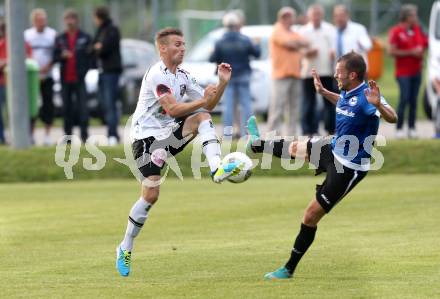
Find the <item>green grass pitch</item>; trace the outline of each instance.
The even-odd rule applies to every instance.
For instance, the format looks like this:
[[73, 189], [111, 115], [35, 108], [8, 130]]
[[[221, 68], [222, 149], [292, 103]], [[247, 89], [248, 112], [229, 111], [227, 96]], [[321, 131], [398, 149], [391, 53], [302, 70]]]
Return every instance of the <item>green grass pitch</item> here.
[[226, 184], [216, 185], [208, 180], [167, 180], [162, 187], [160, 201], [151, 211], [150, 217], [135, 244], [132, 273], [127, 279], [118, 275], [114, 266], [115, 249], [125, 230], [127, 214], [132, 204], [139, 196], [139, 186], [135, 180], [95, 180], [87, 182], [0, 185], [0, 285], [2, 298], [440, 298], [440, 212], [439, 189], [440, 175], [378, 175], [368, 177], [321, 222], [314, 243], [299, 265], [295, 278], [291, 281], [269, 282], [262, 279], [264, 273], [275, 269], [286, 260], [298, 230], [303, 211], [314, 194], [314, 187], [323, 177], [266, 178], [256, 177], [241, 185]]

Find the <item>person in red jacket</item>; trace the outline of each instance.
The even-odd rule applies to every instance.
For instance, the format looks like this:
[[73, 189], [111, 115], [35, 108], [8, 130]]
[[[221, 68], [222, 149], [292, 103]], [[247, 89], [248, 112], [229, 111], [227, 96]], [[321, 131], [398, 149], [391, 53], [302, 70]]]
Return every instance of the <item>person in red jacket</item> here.
[[[6, 25], [4, 21], [0, 21], [0, 144], [5, 144], [6, 142], [4, 134], [4, 127], [2, 113], [2, 108], [6, 99], [6, 79], [4, 74], [4, 70], [7, 64], [7, 44], [6, 29]], [[26, 51], [26, 55], [29, 59], [32, 54], [32, 50], [30, 46], [25, 42]], [[31, 121], [31, 131], [32, 133], [35, 121], [33, 118]]]
[[408, 129], [408, 138], [417, 138], [415, 124], [418, 94], [421, 81], [421, 75], [424, 53], [427, 47], [428, 41], [427, 37], [422, 30], [418, 22], [417, 10], [417, 6], [410, 4], [406, 4], [401, 7], [399, 18], [400, 23], [391, 28], [389, 33], [390, 53], [395, 59], [395, 74], [400, 90], [400, 98], [398, 106], [398, 117], [396, 137], [401, 139], [405, 136], [403, 128], [406, 106], [409, 105]]
[[65, 135], [72, 135], [73, 129], [76, 121], [80, 128], [81, 139], [85, 143], [88, 137], [88, 129], [89, 113], [87, 103], [87, 95], [85, 81], [85, 77], [91, 66], [92, 61], [91, 36], [80, 29], [79, 16], [77, 12], [72, 9], [67, 9], [64, 13], [63, 17], [66, 30], [58, 35], [55, 40], [53, 62], [60, 62], [60, 75], [62, 90], [64, 129]]

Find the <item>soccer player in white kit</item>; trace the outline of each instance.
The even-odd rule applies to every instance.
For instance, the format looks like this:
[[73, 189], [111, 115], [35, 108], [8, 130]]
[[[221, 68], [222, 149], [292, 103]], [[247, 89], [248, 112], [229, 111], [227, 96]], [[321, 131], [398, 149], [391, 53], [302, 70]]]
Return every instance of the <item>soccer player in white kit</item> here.
[[[209, 113], [197, 111], [203, 109], [211, 111], [218, 103], [231, 76], [231, 68], [229, 64], [221, 63], [218, 67], [218, 85], [208, 85], [204, 91], [186, 70], [179, 67], [183, 60], [185, 52], [185, 43], [183, 35], [179, 29], [171, 28], [166, 28], [157, 32], [155, 40], [161, 60], [150, 68], [144, 76], [136, 109], [132, 119], [131, 136], [134, 140], [132, 148], [138, 167], [144, 178], [141, 197], [134, 204], [130, 212], [126, 232], [123, 240], [117, 248], [116, 266], [121, 276], [128, 276], [130, 271], [133, 242], [147, 219], [149, 210], [159, 198], [160, 173], [167, 157], [176, 155], [198, 134], [201, 140], [203, 152], [208, 161], [213, 181], [217, 183], [221, 182], [244, 166], [236, 163], [221, 164], [221, 148]], [[182, 102], [185, 94], [193, 100], [189, 102]]]

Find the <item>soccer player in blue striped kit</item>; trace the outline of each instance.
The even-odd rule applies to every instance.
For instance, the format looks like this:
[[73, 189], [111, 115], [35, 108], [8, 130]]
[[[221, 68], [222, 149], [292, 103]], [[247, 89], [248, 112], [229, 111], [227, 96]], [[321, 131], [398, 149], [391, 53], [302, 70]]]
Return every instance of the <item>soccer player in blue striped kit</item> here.
[[370, 167], [371, 153], [378, 130], [380, 117], [389, 122], [394, 123], [398, 120], [394, 110], [380, 94], [379, 88], [374, 81], [365, 82], [366, 64], [361, 55], [352, 52], [340, 57], [337, 62], [334, 76], [337, 81], [341, 94], [333, 93], [324, 88], [316, 70], [312, 70], [316, 91], [329, 101], [336, 105], [336, 132], [334, 137], [314, 137], [305, 141], [295, 141], [289, 142], [283, 139], [277, 140], [261, 140], [256, 123], [255, 117], [251, 117], [248, 122], [248, 132], [250, 136], [248, 143], [248, 148], [255, 153], [267, 152], [281, 158], [300, 158], [304, 159], [316, 167], [316, 175], [326, 171], [326, 177], [323, 183], [317, 186], [316, 196], [309, 204], [305, 211], [304, 216], [289, 259], [285, 265], [278, 269], [265, 275], [265, 279], [288, 279], [292, 277], [297, 265], [314, 240], [319, 221], [365, 177]]

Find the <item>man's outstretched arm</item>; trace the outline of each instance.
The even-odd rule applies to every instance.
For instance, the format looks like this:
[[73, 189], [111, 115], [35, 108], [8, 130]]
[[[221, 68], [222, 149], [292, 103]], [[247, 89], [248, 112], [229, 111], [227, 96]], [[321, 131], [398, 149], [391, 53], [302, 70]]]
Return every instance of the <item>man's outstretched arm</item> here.
[[395, 111], [390, 105], [382, 103], [380, 99], [381, 98], [380, 93], [379, 87], [377, 85], [375, 81], [371, 80], [367, 83], [369, 84], [369, 89], [365, 89], [365, 95], [369, 103], [370, 103], [375, 106], [380, 113], [384, 120], [390, 123], [396, 123], [398, 118], [396, 113]]
[[322, 96], [335, 105], [336, 105], [337, 102], [339, 98], [339, 94], [335, 93], [330, 91], [325, 88], [324, 87], [316, 70], [314, 69], [312, 69], [312, 74], [314, 81], [314, 85], [317, 93], [321, 94]]
[[221, 63], [218, 67], [218, 73], [219, 81], [216, 87], [215, 88], [216, 92], [214, 96], [209, 98], [204, 108], [208, 110], [208, 111], [212, 111], [220, 100], [229, 81], [231, 77], [232, 69], [230, 65], [226, 63]]
[[212, 86], [209, 86], [205, 89], [203, 98], [196, 100], [188, 102], [177, 102], [174, 96], [169, 92], [160, 98], [159, 101], [162, 107], [168, 115], [175, 118], [184, 116], [189, 114], [201, 108], [204, 108], [210, 100], [215, 97], [217, 92], [216, 87]]

